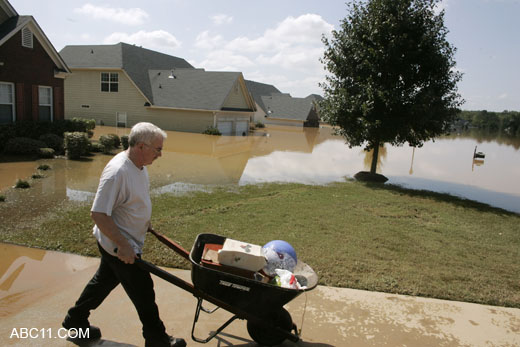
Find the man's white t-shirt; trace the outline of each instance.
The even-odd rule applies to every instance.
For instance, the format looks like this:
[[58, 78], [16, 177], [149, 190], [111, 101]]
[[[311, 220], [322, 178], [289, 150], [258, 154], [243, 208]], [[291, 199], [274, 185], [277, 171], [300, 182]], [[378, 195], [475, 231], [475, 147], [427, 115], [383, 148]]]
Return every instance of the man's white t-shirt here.
[[[136, 253], [141, 254], [146, 234], [150, 223], [152, 209], [149, 191], [149, 178], [146, 167], [139, 169], [128, 157], [124, 150], [112, 158], [103, 170], [91, 211], [104, 213], [112, 217], [120, 232], [130, 243]], [[105, 251], [112, 255], [116, 256], [115, 250], [117, 246], [95, 225], [92, 232]]]

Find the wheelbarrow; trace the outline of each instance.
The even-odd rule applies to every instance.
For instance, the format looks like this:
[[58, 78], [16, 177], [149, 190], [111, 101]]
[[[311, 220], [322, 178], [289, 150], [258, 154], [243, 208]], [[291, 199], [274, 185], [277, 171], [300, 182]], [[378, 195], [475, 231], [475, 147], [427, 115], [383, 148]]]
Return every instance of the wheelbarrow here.
[[[137, 258], [136, 263], [142, 268], [159, 277], [193, 294], [198, 299], [192, 329], [192, 340], [201, 343], [207, 343], [215, 337], [236, 319], [246, 320], [248, 333], [254, 341], [261, 345], [271, 346], [280, 344], [287, 339], [296, 343], [300, 338], [300, 333], [290, 314], [283, 306], [306, 291], [312, 290], [317, 286], [318, 278], [314, 271], [306, 264], [299, 261], [294, 271], [295, 276], [303, 287], [302, 289], [290, 289], [259, 281], [249, 274], [235, 271], [229, 272], [229, 269], [216, 266], [208, 266], [203, 259], [203, 253], [207, 245], [222, 245], [227, 238], [213, 234], [198, 234], [190, 253], [175, 242], [158, 232], [151, 230], [155, 237], [177, 253], [191, 262], [191, 284], [144, 260]], [[209, 333], [207, 338], [203, 339], [195, 336], [195, 328], [201, 311], [211, 315], [219, 308], [223, 308], [233, 314], [231, 318], [221, 325], [216, 331]], [[217, 307], [211, 310], [203, 307], [204, 299]]]

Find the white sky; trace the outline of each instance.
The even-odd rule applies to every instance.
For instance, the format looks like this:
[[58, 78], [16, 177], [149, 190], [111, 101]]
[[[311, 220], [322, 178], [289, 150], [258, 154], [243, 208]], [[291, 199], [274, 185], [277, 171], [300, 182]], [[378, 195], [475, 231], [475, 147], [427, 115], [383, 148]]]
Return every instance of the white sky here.
[[[33, 15], [58, 52], [66, 45], [129, 43], [183, 58], [196, 67], [212, 71], [242, 71], [246, 79], [275, 85], [279, 89], [296, 97], [304, 97], [312, 93], [323, 94], [317, 83], [324, 80], [325, 72], [319, 59], [323, 54], [322, 34], [328, 35], [332, 29], [340, 29], [340, 21], [347, 16], [345, 0], [146, 0], [9, 0], [20, 15]], [[466, 101], [462, 109], [486, 109], [491, 111], [520, 110], [520, 32], [518, 21], [520, 17], [520, 0], [443, 0], [442, 7], [446, 10], [445, 24], [450, 32], [448, 39], [458, 50], [456, 54], [457, 68], [465, 74], [458, 90]]]

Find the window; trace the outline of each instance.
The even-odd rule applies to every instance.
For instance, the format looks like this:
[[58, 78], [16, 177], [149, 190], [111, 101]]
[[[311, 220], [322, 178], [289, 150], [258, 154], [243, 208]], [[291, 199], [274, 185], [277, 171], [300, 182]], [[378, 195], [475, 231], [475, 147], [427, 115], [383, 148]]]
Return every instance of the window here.
[[29, 28], [23, 28], [22, 31], [22, 46], [28, 48], [33, 48], [33, 34]]
[[101, 91], [104, 92], [118, 92], [118, 73], [101, 73]]
[[0, 82], [0, 124], [14, 122], [15, 118], [14, 99], [14, 85], [11, 83], [6, 83]]
[[39, 86], [39, 121], [53, 121], [53, 116], [52, 93], [52, 87]]

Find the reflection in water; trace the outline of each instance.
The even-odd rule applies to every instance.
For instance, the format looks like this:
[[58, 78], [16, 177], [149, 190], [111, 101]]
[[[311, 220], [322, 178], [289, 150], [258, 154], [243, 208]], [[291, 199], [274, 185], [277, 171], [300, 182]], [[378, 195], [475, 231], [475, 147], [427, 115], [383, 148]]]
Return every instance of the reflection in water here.
[[[180, 194], [190, 190], [205, 191], [216, 185], [239, 185], [266, 182], [293, 182], [309, 184], [325, 184], [336, 181], [342, 181], [358, 172], [366, 169], [371, 161], [371, 153], [367, 153], [360, 148], [349, 149], [342, 138], [333, 135], [330, 128], [303, 128], [276, 126], [269, 126], [248, 137], [215, 136], [167, 131], [168, 137], [164, 144], [163, 155], [149, 169], [152, 189], [155, 194], [170, 193]], [[403, 184], [411, 187], [445, 192], [445, 183], [510, 195], [517, 199], [517, 203], [506, 208], [520, 213], [520, 186], [516, 183], [520, 174], [520, 151], [513, 140], [499, 142], [478, 142], [479, 150], [486, 152], [486, 165], [471, 160], [477, 140], [467, 136], [459, 137], [453, 135], [425, 143], [421, 148], [386, 146], [380, 149], [378, 171], [389, 178], [389, 183]], [[95, 193], [101, 172], [113, 155], [96, 154], [92, 157], [77, 161], [61, 159], [41, 160], [29, 163], [0, 163], [0, 184], [6, 173], [28, 167], [31, 175], [39, 164], [49, 164], [53, 169], [44, 173], [45, 179], [34, 180], [32, 188], [27, 190], [5, 189], [14, 183], [0, 186], [8, 201], [0, 204], [0, 219], [23, 221], [29, 210], [33, 215], [51, 210], [57, 203], [74, 201], [83, 202], [91, 200]], [[96, 127], [94, 140], [103, 134], [115, 133], [120, 136], [128, 133], [130, 129], [107, 127]], [[490, 198], [478, 198], [487, 203], [494, 204], [496, 199], [489, 194]], [[414, 178], [426, 180], [427, 184], [416, 185]]]
[[45, 251], [40, 249], [36, 249], [0, 243], [0, 251], [2, 255], [0, 263], [0, 318], [19, 312], [20, 309], [35, 301], [43, 296], [52, 294], [52, 290], [48, 288], [59, 279], [68, 277], [72, 273], [82, 270], [96, 263], [96, 259]]
[[[379, 148], [377, 163], [376, 170], [377, 173], [381, 173], [383, 168], [383, 161], [386, 157], [387, 154], [386, 145], [384, 145]], [[361, 150], [364, 155], [364, 167], [365, 171], [370, 171], [371, 169], [372, 161], [373, 159], [374, 149], [373, 149], [369, 151]]]

